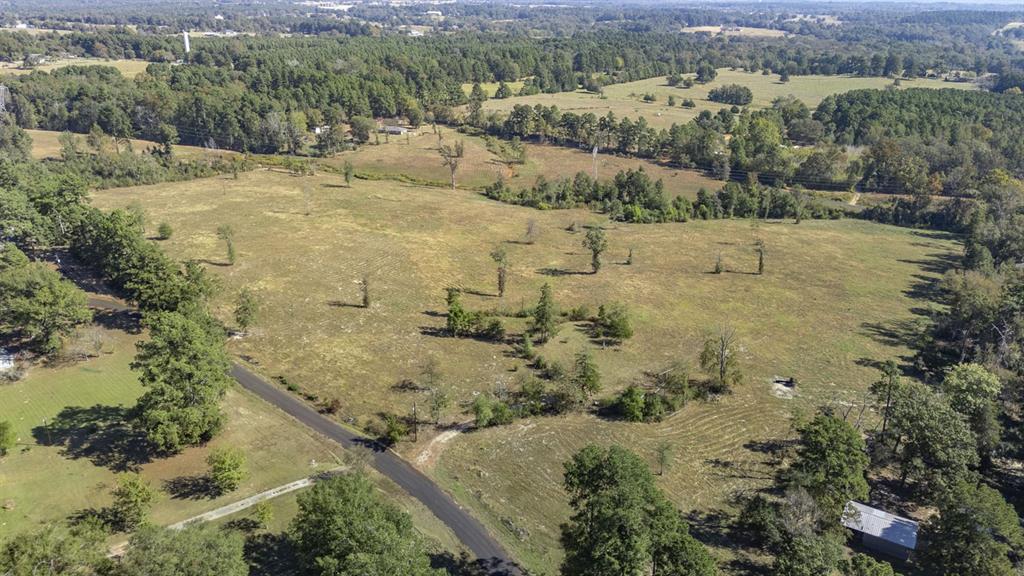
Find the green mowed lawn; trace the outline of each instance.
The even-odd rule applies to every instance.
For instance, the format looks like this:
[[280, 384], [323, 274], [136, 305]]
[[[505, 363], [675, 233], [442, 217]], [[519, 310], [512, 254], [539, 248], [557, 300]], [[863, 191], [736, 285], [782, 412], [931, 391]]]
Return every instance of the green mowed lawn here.
[[[0, 461], [0, 499], [9, 509], [0, 509], [0, 537], [92, 508], [97, 509], [109, 504], [109, 493], [119, 471], [138, 470], [156, 487], [164, 490], [153, 510], [153, 521], [169, 524], [321, 470], [336, 467], [341, 449], [301, 428], [288, 417], [240, 389], [230, 390], [223, 404], [228, 420], [224, 432], [206, 447], [190, 448], [173, 457], [151, 460], [141, 455], [139, 438], [121, 425], [127, 410], [144, 390], [129, 367], [137, 336], [104, 329], [105, 351], [99, 357], [64, 367], [34, 367], [21, 382], [0, 386], [0, 419], [13, 421], [19, 437], [18, 448]], [[245, 451], [251, 475], [236, 492], [210, 499], [187, 488], [206, 473], [205, 457], [211, 449], [220, 446], [235, 446]]]
[[[719, 109], [732, 107], [707, 100], [709, 90], [728, 84], [739, 84], [751, 88], [754, 99], [750, 107], [757, 108], [769, 106], [776, 97], [794, 95], [813, 109], [826, 97], [833, 94], [866, 88], [881, 89], [894, 83], [891, 79], [875, 77], [833, 76], [792, 76], [788, 83], [781, 83], [777, 74], [766, 75], [719, 68], [717, 78], [705, 85], [697, 84], [690, 89], [669, 86], [664, 76], [626, 83], [609, 85], [604, 88], [604, 97], [583, 91], [516, 97], [500, 100], [492, 99], [485, 102], [484, 109], [509, 111], [517, 104], [557, 106], [562, 112], [589, 113], [604, 117], [611, 110], [619, 120], [626, 116], [634, 120], [642, 116], [654, 128], [669, 128], [673, 123], [684, 124], [706, 109], [715, 114]], [[975, 89], [973, 84], [945, 82], [937, 79], [901, 80], [901, 88], [917, 87]], [[681, 107], [683, 99], [692, 99], [696, 105], [693, 109]], [[642, 101], [645, 94], [654, 94], [656, 101], [649, 103]], [[676, 106], [668, 106], [668, 96], [675, 96]]]
[[[243, 286], [254, 290], [262, 306], [253, 335], [231, 342], [234, 353], [248, 357], [266, 376], [282, 376], [323, 400], [337, 398], [342, 406], [338, 416], [363, 424], [377, 421], [379, 411], [410, 414], [415, 401], [423, 412], [428, 398], [396, 384], [417, 376], [428, 357], [439, 359], [444, 382], [461, 405], [448, 419], [469, 419], [464, 410], [476, 393], [514, 386], [526, 367], [509, 345], [443, 337], [445, 288], [463, 287], [466, 308], [515, 310], [533, 305], [542, 284], [550, 282], [561, 309], [619, 301], [630, 307], [636, 335], [621, 346], [604, 348], [589, 340], [583, 324], [563, 323], [557, 337], [538, 349], [546, 357], [568, 365], [576, 351], [591, 350], [601, 372], [606, 396], [681, 358], [694, 365], [704, 336], [722, 326], [735, 326], [742, 342], [741, 362], [747, 380], [730, 395], [708, 403], [693, 403], [659, 424], [624, 424], [582, 415], [525, 420], [505, 427], [447, 437], [428, 446], [434, 434], [424, 429], [419, 443], [401, 443], [398, 450], [431, 471], [482, 517], [529, 567], [549, 569], [559, 562], [558, 526], [568, 515], [560, 484], [563, 461], [588, 442], [619, 442], [652, 459], [656, 444], [664, 440], [674, 445], [676, 463], [659, 481], [680, 508], [706, 511], [727, 505], [732, 493], [768, 484], [772, 475], [762, 443], [789, 435], [790, 412], [829, 403], [858, 405], [877, 374], [873, 362], [910, 354], [902, 343], [927, 302], [927, 290], [960, 248], [947, 236], [853, 220], [786, 222], [709, 221], [656, 225], [614, 223], [585, 210], [540, 211], [492, 202], [478, 194], [385, 181], [355, 180], [351, 189], [340, 185], [336, 174], [302, 178], [263, 170], [228, 178], [95, 192], [94, 203], [107, 209], [141, 201], [153, 222], [171, 222], [176, 235], [163, 246], [173, 257], [205, 259], [224, 289], [212, 305], [219, 316], [229, 322], [235, 296]], [[605, 225], [610, 245], [600, 274], [591, 275], [581, 233], [568, 231], [572, 223]], [[512, 264], [506, 297], [495, 297], [494, 266], [488, 254], [497, 243], [505, 243]], [[234, 227], [238, 262], [224, 267], [224, 248], [215, 233], [221, 223]], [[799, 383], [793, 400], [774, 396], [771, 380], [775, 376], [795, 377]], [[758, 277], [754, 241], [760, 237], [766, 244], [766, 274]], [[365, 274], [371, 284], [371, 307], [361, 308], [358, 282]], [[534, 245], [521, 242], [531, 219], [540, 233]], [[506, 318], [509, 333], [516, 338], [526, 325], [522, 319]], [[727, 272], [710, 273], [720, 253]], [[635, 252], [633, 265], [623, 264], [630, 247]]]
[[[526, 143], [526, 163], [509, 167], [498, 162], [498, 158], [487, 149], [483, 138], [464, 135], [443, 127], [441, 131], [445, 144], [457, 140], [464, 142], [465, 156], [456, 175], [457, 186], [481, 189], [493, 183], [500, 175], [514, 188], [532, 187], [539, 175], [553, 181], [564, 177], [571, 178], [578, 172], [594, 173], [593, 159], [590, 153], [582, 150], [530, 143]], [[441, 164], [437, 137], [429, 126], [423, 126], [418, 135], [407, 137], [391, 137], [388, 142], [382, 137], [380, 143], [361, 146], [356, 151], [344, 152], [324, 162], [340, 169], [346, 161], [351, 162], [356, 174], [376, 178], [396, 179], [445, 186], [450, 184], [449, 169]], [[666, 192], [672, 196], [683, 195], [694, 198], [701, 187], [715, 191], [723, 184], [696, 171], [671, 168], [645, 160], [599, 153], [597, 160], [597, 174], [600, 179], [611, 179], [619, 171], [643, 167], [653, 178], [664, 180]]]

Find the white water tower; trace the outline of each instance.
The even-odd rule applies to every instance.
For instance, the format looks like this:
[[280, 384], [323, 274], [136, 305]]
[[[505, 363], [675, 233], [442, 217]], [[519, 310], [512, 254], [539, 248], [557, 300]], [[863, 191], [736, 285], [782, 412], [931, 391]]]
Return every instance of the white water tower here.
[[183, 31], [184, 49], [184, 50], [186, 54], [190, 53], [190, 43], [189, 32], [187, 31]]

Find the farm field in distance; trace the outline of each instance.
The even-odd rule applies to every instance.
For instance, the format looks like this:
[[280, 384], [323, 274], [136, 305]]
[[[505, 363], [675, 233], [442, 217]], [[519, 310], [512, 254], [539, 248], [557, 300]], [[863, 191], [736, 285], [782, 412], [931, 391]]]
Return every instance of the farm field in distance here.
[[0, 63], [0, 77], [6, 74], [17, 75], [28, 74], [35, 70], [50, 72], [57, 69], [69, 66], [108, 66], [116, 68], [126, 77], [134, 77], [144, 72], [150, 63], [144, 60], [124, 59], [80, 58], [65, 58], [57, 60], [52, 60], [29, 69], [21, 68], [21, 62]]
[[[32, 139], [32, 157], [36, 159], [59, 159], [61, 155], [61, 146], [59, 140], [61, 133], [53, 131], [31, 129], [25, 131]], [[182, 158], [192, 158], [210, 155], [211, 151], [198, 146], [174, 145], [173, 149], [175, 154]], [[139, 153], [158, 145], [152, 141], [137, 139], [130, 139], [133, 151]], [[80, 134], [74, 134], [80, 141], [83, 148], [86, 146], [85, 141], [86, 135]], [[234, 155], [234, 152], [218, 150], [213, 154], [222, 155]]]
[[[461, 187], [481, 189], [495, 182], [501, 174], [512, 188], [531, 187], [539, 175], [554, 180], [564, 177], [571, 178], [580, 171], [593, 175], [593, 158], [587, 151], [554, 146], [523, 143], [527, 151], [525, 164], [509, 167], [498, 162], [498, 158], [487, 149], [483, 138], [462, 134], [450, 129], [439, 127], [445, 143], [463, 141], [466, 154], [457, 175], [457, 184]], [[409, 179], [415, 182], [449, 186], [450, 177], [448, 169], [442, 165], [437, 151], [438, 141], [430, 126], [422, 126], [414, 137], [392, 136], [387, 143], [382, 135], [379, 145], [360, 146], [357, 150], [343, 153], [323, 162], [339, 169], [345, 161], [351, 162], [356, 173], [374, 178]], [[662, 178], [669, 196], [684, 195], [694, 199], [700, 187], [710, 190], [721, 188], [722, 183], [693, 170], [672, 168], [641, 159], [599, 154], [597, 159], [599, 179], [611, 179], [619, 171], [643, 167], [653, 179]]]
[[[863, 88], [883, 89], [894, 82], [890, 79], [878, 77], [795, 75], [786, 83], [779, 82], [778, 74], [764, 75], [760, 72], [753, 73], [722, 68], [718, 70], [717, 78], [706, 84], [696, 84], [690, 88], [668, 86], [663, 76], [619, 84], [611, 84], [604, 87], [604, 96], [580, 90], [572, 92], [487, 100], [483, 109], [508, 111], [518, 104], [557, 106], [562, 112], [589, 113], [604, 117], [610, 110], [619, 119], [626, 117], [635, 120], [643, 116], [651, 127], [668, 129], [673, 124], [683, 124], [697, 117], [702, 110], [715, 112], [730, 105], [713, 102], [707, 99], [710, 90], [727, 84], [739, 84], [750, 88], [753, 94], [752, 108], [768, 107], [776, 97], [792, 95], [800, 99], [813, 110], [826, 96]], [[937, 88], [975, 89], [973, 84], [948, 82], [937, 79], [903, 79], [900, 88], [918, 87]], [[693, 108], [685, 108], [680, 105], [688, 97], [697, 105]], [[649, 103], [642, 101], [644, 94], [654, 94], [656, 101]], [[667, 101], [669, 96], [676, 97], [676, 105], [669, 108]]]
[[[929, 304], [924, 286], [940, 275], [959, 248], [949, 236], [852, 220], [803, 222], [695, 221], [683, 224], [626, 225], [585, 210], [540, 211], [492, 202], [475, 192], [357, 179], [349, 189], [333, 173], [301, 178], [267, 170], [231, 177], [94, 192], [94, 204], [109, 210], [138, 200], [147, 212], [150, 229], [163, 220], [174, 226], [174, 236], [161, 245], [173, 257], [205, 260], [223, 288], [211, 308], [227, 322], [239, 289], [252, 288], [262, 306], [253, 334], [229, 345], [267, 377], [281, 376], [322, 400], [339, 399], [339, 416], [363, 426], [376, 421], [381, 410], [410, 415], [415, 401], [424, 411], [428, 396], [395, 385], [417, 377], [428, 358], [438, 359], [445, 384], [460, 405], [448, 419], [469, 419], [462, 411], [477, 393], [515, 386], [518, 375], [528, 370], [509, 345], [443, 336], [446, 287], [462, 287], [466, 309], [514, 311], [535, 304], [540, 286], [549, 281], [560, 309], [620, 301], [631, 309], [636, 336], [619, 347], [599, 348], [577, 324], [564, 323], [557, 337], [537, 351], [568, 366], [576, 351], [592, 349], [607, 396], [678, 359], [695, 364], [702, 336], [722, 325], [735, 326], [742, 340], [745, 383], [714, 403], [694, 402], [659, 424], [625, 424], [583, 415], [522, 420], [510, 426], [447, 436], [432, 444], [425, 426], [417, 443], [400, 443], [400, 452], [430, 471], [488, 524], [528, 567], [549, 571], [559, 562], [558, 527], [568, 512], [561, 486], [562, 461], [587, 442], [618, 442], [651, 459], [657, 442], [669, 439], [676, 447], [675, 465], [658, 481], [681, 509], [706, 511], [725, 506], [734, 492], [767, 485], [772, 479], [758, 443], [789, 436], [789, 416], [796, 406], [808, 411], [825, 402], [862, 404], [867, 387], [878, 375], [873, 363], [909, 354], [902, 337]], [[566, 230], [573, 223], [606, 225], [610, 247], [600, 274], [589, 274], [589, 256], [580, 245], [582, 234]], [[495, 297], [494, 265], [487, 253], [504, 242], [512, 264], [507, 295]], [[234, 227], [238, 261], [229, 267], [215, 229], [224, 223]], [[772, 376], [795, 377], [798, 383], [794, 399], [773, 395]], [[766, 274], [756, 276], [755, 238], [766, 242]], [[361, 307], [358, 282], [366, 275], [370, 283], [371, 307]], [[529, 220], [541, 231], [535, 244], [521, 243]], [[514, 337], [525, 329], [525, 320], [508, 317], [505, 325]], [[719, 253], [728, 272], [709, 274]], [[632, 247], [634, 264], [622, 264]]]
[[714, 36], [720, 34], [726, 36], [763, 37], [768, 37], [775, 38], [787, 36], [786, 31], [768, 28], [745, 27], [714, 25], [709, 26], [690, 26], [682, 28], [681, 31], [685, 33], [706, 33]]

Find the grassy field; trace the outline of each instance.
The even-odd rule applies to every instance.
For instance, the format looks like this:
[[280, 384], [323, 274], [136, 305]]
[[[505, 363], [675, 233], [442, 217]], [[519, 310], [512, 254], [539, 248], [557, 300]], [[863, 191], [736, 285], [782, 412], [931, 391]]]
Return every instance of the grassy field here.
[[28, 74], [35, 70], [50, 72], [57, 69], [69, 66], [107, 66], [114, 67], [127, 77], [134, 77], [146, 71], [146, 67], [151, 63], [145, 60], [123, 59], [77, 58], [70, 58], [66, 59], [53, 60], [30, 69], [21, 68], [21, 62], [0, 62], [0, 76], [7, 74], [14, 75]]
[[[546, 145], [526, 144], [527, 154], [526, 164], [514, 166], [510, 169], [497, 161], [497, 157], [487, 150], [483, 138], [463, 135], [443, 127], [442, 134], [446, 142], [463, 140], [465, 148], [465, 157], [457, 175], [458, 186], [480, 189], [491, 184], [502, 174], [513, 188], [532, 186], [539, 174], [551, 179], [574, 176], [578, 171], [593, 174], [593, 157], [585, 151]], [[382, 139], [380, 145], [365, 145], [355, 151], [345, 152], [325, 162], [339, 168], [347, 161], [351, 162], [357, 173], [377, 178], [412, 179], [417, 183], [431, 182], [444, 186], [448, 185], [449, 173], [437, 152], [437, 138], [428, 125], [417, 136], [391, 138], [389, 143]], [[692, 170], [680, 170], [662, 166], [645, 160], [600, 154], [597, 160], [599, 178], [609, 179], [621, 170], [635, 169], [641, 166], [653, 177], [663, 179], [668, 193], [695, 197], [699, 188], [716, 189], [721, 187], [721, 183]]]
[[[431, 550], [439, 551], [450, 551], [457, 554], [464, 549], [461, 543], [450, 529], [439, 520], [419, 501], [411, 497], [398, 486], [385, 477], [371, 469], [367, 472], [376, 483], [379, 491], [384, 499], [410, 514], [415, 528], [424, 538]], [[267, 532], [279, 534], [287, 530], [298, 511], [297, 496], [309, 489], [306, 488], [268, 500], [272, 513], [272, 519], [266, 528]], [[229, 525], [252, 517], [254, 512], [252, 508], [214, 521], [212, 524], [222, 526]], [[278, 574], [274, 576], [285, 576]]]
[[0, 387], [0, 420], [12, 420], [20, 440], [16, 449], [0, 462], [0, 502], [11, 504], [10, 510], [0, 510], [0, 535], [15, 533], [43, 522], [61, 519], [83, 509], [104, 507], [109, 501], [109, 492], [119, 471], [137, 468], [154, 487], [185, 486], [206, 472], [205, 458], [210, 449], [220, 446], [237, 446], [246, 452], [251, 475], [236, 492], [216, 498], [190, 496], [188, 490], [176, 490], [177, 498], [164, 492], [153, 510], [154, 522], [171, 523], [323, 469], [336, 467], [341, 449], [295, 424], [291, 419], [240, 389], [230, 390], [224, 404], [228, 419], [225, 431], [206, 447], [191, 448], [172, 458], [149, 460], [137, 453], [139, 438], [119, 424], [143, 389], [128, 366], [134, 353], [135, 335], [103, 329], [104, 351], [98, 358], [67, 366], [33, 368], [22, 381]]
[[[481, 87], [489, 97], [493, 97], [500, 86], [500, 82], [486, 82], [481, 83]], [[524, 84], [524, 81], [505, 82], [507, 83], [505, 84], [512, 90], [513, 94], [517, 94]], [[464, 92], [468, 95], [471, 94], [473, 83], [465, 83], [462, 86]]]
[[[30, 129], [25, 131], [32, 139], [32, 156], [36, 159], [59, 159], [61, 154], [61, 146], [59, 140], [61, 132]], [[201, 147], [181, 145], [175, 145], [173, 149], [175, 154], [182, 158], [199, 157], [211, 154], [210, 151]], [[131, 139], [132, 150], [140, 152], [157, 145], [155, 142], [137, 139]], [[75, 134], [80, 139], [83, 150], [85, 147], [85, 135]], [[218, 150], [215, 154], [232, 154], [232, 152]]]
[[[583, 91], [517, 97], [500, 100], [489, 100], [483, 104], [485, 110], [510, 110], [517, 104], [556, 106], [564, 112], [571, 111], [580, 114], [589, 112], [601, 117], [611, 110], [617, 118], [628, 117], [635, 119], [643, 116], [651, 126], [668, 129], [673, 123], [682, 124], [694, 118], [703, 110], [714, 112], [731, 106], [709, 101], [706, 97], [711, 89], [727, 84], [739, 84], [749, 87], [753, 93], [752, 108], [767, 107], [774, 98], [793, 94], [813, 109], [828, 95], [864, 88], [880, 89], [892, 84], [891, 79], [872, 77], [835, 76], [793, 76], [788, 83], [780, 83], [777, 74], [767, 75], [720, 69], [715, 80], [705, 85], [698, 84], [689, 89], [667, 85], [665, 77], [657, 77], [628, 83], [607, 85], [604, 89], [604, 97]], [[972, 84], [944, 82], [936, 79], [916, 79], [901, 81], [902, 88], [919, 87], [972, 89]], [[680, 105], [687, 97], [696, 103], [695, 108], [685, 108]], [[641, 99], [647, 93], [655, 95], [656, 102], [646, 103]], [[670, 107], [667, 102], [669, 95], [676, 97], [676, 106]]]
[[732, 27], [717, 25], [710, 26], [693, 26], [681, 28], [681, 31], [685, 33], [705, 33], [715, 36], [719, 35], [728, 36], [736, 36], [760, 38], [777, 38], [786, 36], [786, 32], [782, 30], [764, 28], [742, 27]]
[[[636, 336], [619, 348], [597, 349], [579, 326], [568, 324], [539, 352], [565, 363], [580, 349], [593, 349], [608, 395], [679, 358], [695, 364], [702, 336], [722, 325], [734, 326], [742, 339], [745, 383], [717, 402], [692, 404], [658, 425], [624, 424], [582, 415], [522, 421], [508, 427], [445, 437], [436, 443], [424, 432], [418, 444], [404, 443], [398, 449], [428, 468], [494, 528], [528, 566], [549, 570], [559, 562], [558, 527], [568, 512], [560, 488], [562, 461], [587, 442], [620, 442], [650, 458], [659, 440], [673, 443], [676, 463], [659, 482], [683, 509], [711, 510], [726, 505], [732, 493], [769, 483], [762, 442], [787, 435], [792, 408], [810, 409], [824, 402], [859, 403], [876, 375], [873, 362], [907, 354], [901, 338], [927, 303], [925, 286], [939, 275], [958, 245], [944, 236], [859, 221], [750, 222], [717, 221], [659, 225], [607, 224], [610, 247], [600, 274], [587, 274], [589, 256], [580, 248], [581, 234], [565, 230], [571, 223], [600, 224], [603, 217], [584, 211], [537, 211], [488, 201], [478, 194], [383, 181], [356, 180], [351, 189], [338, 185], [338, 176], [295, 177], [264, 171], [223, 179], [96, 192], [94, 202], [108, 209], [141, 200], [154, 222], [169, 221], [177, 232], [164, 246], [174, 257], [206, 259], [225, 288], [213, 306], [227, 320], [238, 289], [251, 287], [263, 306], [255, 332], [231, 346], [268, 376], [282, 375], [321, 398], [341, 400], [341, 416], [366, 424], [382, 409], [410, 414], [414, 400], [423, 409], [427, 397], [395, 386], [403, 379], [416, 378], [428, 357], [438, 358], [453, 397], [466, 404], [476, 393], [513, 385], [525, 365], [504, 345], [442, 337], [445, 287], [460, 286], [468, 309], [517, 308], [534, 304], [541, 284], [550, 282], [561, 307], [621, 301], [632, 310]], [[506, 241], [512, 265], [507, 296], [494, 297], [494, 269], [487, 252]], [[214, 233], [221, 223], [233, 225], [239, 262], [223, 267], [224, 249]], [[771, 380], [775, 375], [796, 377], [799, 383], [793, 400], [774, 396]], [[756, 276], [755, 238], [765, 239], [766, 275]], [[369, 277], [372, 299], [369, 309], [360, 307], [358, 280]], [[535, 220], [541, 233], [535, 244], [520, 244], [528, 220]], [[728, 272], [709, 274], [719, 252]], [[509, 319], [509, 332], [520, 334], [524, 321]], [[629, 247], [634, 249], [634, 264], [622, 265]]]

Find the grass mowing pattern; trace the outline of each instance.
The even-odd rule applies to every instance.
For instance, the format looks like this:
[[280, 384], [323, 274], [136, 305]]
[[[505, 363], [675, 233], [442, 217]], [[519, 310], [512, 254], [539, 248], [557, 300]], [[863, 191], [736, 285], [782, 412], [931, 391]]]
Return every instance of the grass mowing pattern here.
[[[726, 505], [733, 494], [769, 482], [761, 443], [789, 435], [789, 413], [796, 406], [809, 410], [824, 402], [857, 403], [877, 374], [871, 362], [908, 355], [905, 336], [929, 301], [929, 286], [956, 257], [958, 247], [953, 237], [853, 220], [790, 222], [706, 221], [659, 225], [608, 223], [603, 217], [584, 210], [540, 211], [491, 202], [472, 192], [357, 179], [349, 189], [333, 174], [305, 178], [264, 171], [225, 178], [96, 192], [94, 203], [109, 208], [140, 200], [154, 222], [167, 220], [178, 232], [164, 247], [176, 258], [204, 258], [225, 289], [213, 304], [216, 314], [229, 321], [235, 293], [244, 285], [254, 289], [264, 309], [252, 335], [231, 345], [236, 353], [252, 357], [267, 376], [285, 375], [306, 392], [342, 400], [341, 416], [369, 423], [382, 410], [411, 414], [414, 399], [424, 413], [427, 396], [401, 391], [394, 384], [415, 376], [428, 356], [438, 357], [454, 397], [464, 403], [501, 383], [512, 384], [524, 365], [506, 346], [436, 335], [443, 322], [445, 287], [465, 287], [464, 304], [470, 309], [530, 307], [544, 282], [550, 282], [561, 308], [621, 301], [632, 310], [636, 336], [621, 347], [602, 349], [589, 341], [582, 325], [564, 324], [558, 336], [538, 351], [565, 364], [583, 347], [592, 348], [608, 395], [679, 358], [695, 363], [703, 334], [723, 323], [736, 327], [742, 340], [745, 383], [717, 402], [692, 404], [661, 424], [608, 423], [586, 414], [532, 421], [461, 435], [445, 445], [436, 473], [463, 503], [473, 508], [529, 567], [549, 570], [558, 563], [557, 526], [567, 516], [561, 482], [562, 461], [588, 442], [619, 442], [652, 459], [660, 439], [674, 443], [677, 463], [659, 482], [682, 509], [712, 510]], [[610, 245], [600, 274], [589, 274], [589, 256], [580, 245], [582, 234], [566, 231], [572, 222], [606, 225]], [[497, 242], [506, 242], [511, 264], [508, 293], [502, 300], [494, 296], [494, 265], [487, 254]], [[214, 230], [223, 223], [235, 228], [239, 262], [228, 268]], [[770, 393], [773, 375], [797, 377], [797, 398], [779, 399]], [[369, 273], [373, 301], [369, 309], [360, 308], [358, 281]], [[755, 238], [766, 243], [766, 275], [756, 276]], [[527, 221], [535, 220], [541, 232], [536, 244], [521, 244]], [[419, 445], [401, 444], [398, 449], [413, 458], [431, 434], [425, 429]], [[709, 274], [720, 252], [727, 272]], [[519, 333], [525, 322], [509, 319], [509, 331]], [[629, 247], [635, 250], [634, 264], [623, 265]]]

